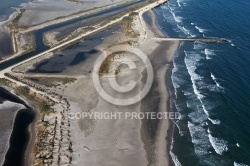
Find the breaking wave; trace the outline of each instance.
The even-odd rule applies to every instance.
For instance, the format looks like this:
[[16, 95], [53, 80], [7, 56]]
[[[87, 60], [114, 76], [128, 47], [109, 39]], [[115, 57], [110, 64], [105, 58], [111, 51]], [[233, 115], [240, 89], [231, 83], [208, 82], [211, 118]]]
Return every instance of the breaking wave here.
[[224, 140], [219, 138], [213, 137], [210, 133], [209, 135], [209, 139], [211, 143], [211, 145], [212, 145], [214, 149], [217, 154], [222, 155], [223, 153], [224, 152], [228, 150], [228, 145], [227, 141]]
[[206, 29], [201, 28], [197, 26], [194, 27], [201, 33], [203, 33], [207, 31]]

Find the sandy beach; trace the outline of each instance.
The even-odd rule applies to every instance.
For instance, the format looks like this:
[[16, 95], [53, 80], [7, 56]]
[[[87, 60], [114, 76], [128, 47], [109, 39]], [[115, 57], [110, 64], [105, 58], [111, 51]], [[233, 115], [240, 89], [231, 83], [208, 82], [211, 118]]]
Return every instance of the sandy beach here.
[[[162, 32], [157, 28], [154, 13], [150, 9], [167, 1], [162, 0], [146, 6], [136, 11], [139, 15], [133, 15], [131, 25], [123, 18], [132, 17], [128, 14], [115, 20], [102, 27], [63, 44], [64, 45], [70, 44], [73, 41], [80, 41], [78, 45], [71, 48], [62, 50], [58, 53], [50, 54], [51, 50], [31, 58], [14, 66], [13, 72], [18, 72], [12, 75], [18, 80], [27, 85], [31, 86], [35, 91], [51, 98], [56, 102], [53, 113], [39, 118], [36, 128], [36, 134], [41, 133], [40, 128], [48, 118], [55, 119], [49, 125], [47, 131], [52, 132], [51, 136], [49, 135], [46, 141], [53, 143], [53, 148], [40, 147], [40, 151], [36, 152], [32, 154], [31, 161], [36, 164], [43, 163], [65, 165], [125, 165], [135, 166], [142, 165], [151, 165], [158, 166], [169, 165], [170, 162], [169, 151], [166, 150], [169, 145], [167, 139], [170, 126], [170, 121], [163, 119], [155, 121], [150, 119], [143, 120], [137, 119], [124, 119], [126, 118], [105, 120], [99, 119], [75, 119], [69, 118], [69, 114], [105, 112], [113, 113], [118, 112], [158, 112], [167, 113], [169, 107], [168, 102], [169, 98], [166, 77], [170, 70], [174, 54], [179, 45], [179, 41], [162, 41], [152, 40], [152, 38], [164, 36]], [[148, 95], [141, 101], [129, 106], [118, 106], [110, 103], [103, 99], [98, 93], [93, 84], [92, 77], [92, 69], [98, 56], [107, 56], [113, 52], [119, 52], [121, 48], [127, 51], [136, 48], [143, 51], [148, 57], [153, 65], [154, 75], [153, 85]], [[114, 68], [119, 68], [118, 76], [116, 78], [120, 85], [125, 85], [131, 80], [137, 81], [137, 85], [135, 89], [122, 97], [119, 92], [115, 91], [108, 85], [109, 79], [115, 73], [110, 73], [104, 77], [100, 77], [102, 84], [107, 92], [116, 98], [133, 96], [135, 94], [139, 93], [144, 86], [146, 74], [144, 64], [137, 58], [132, 55], [126, 53], [115, 57], [115, 61], [110, 64]], [[39, 77], [47, 77], [44, 73], [29, 74], [31, 69], [33, 70], [40, 66], [39, 69], [46, 69], [53, 67], [55, 71], [57, 67], [55, 63], [61, 60], [61, 65], [59, 73], [48, 74], [48, 80], [63, 79], [67, 77], [72, 78], [76, 75], [75, 80], [69, 83], [56, 83], [56, 86], [49, 87], [38, 83], [31, 80], [39, 80]], [[98, 50], [83, 60], [74, 65], [65, 62], [72, 62], [72, 57], [66, 55], [75, 56], [77, 52], [82, 51], [89, 53], [92, 50]], [[136, 70], [130, 70], [126, 67], [120, 68], [119, 64], [124, 62], [123, 56], [131, 59], [137, 66]], [[145, 11], [151, 20], [151, 24], [145, 22], [143, 16]], [[85, 41], [81, 41], [81, 37], [89, 35]], [[30, 142], [29, 147], [34, 146], [34, 142]], [[11, 73], [11, 69], [6, 69], [5, 72]], [[62, 46], [57, 46], [54, 50], [55, 51]], [[118, 28], [106, 29], [111, 26]], [[21, 75], [25, 72], [25, 78]], [[36, 138], [35, 145], [39, 141]], [[45, 58], [47, 62], [43, 64]]]
[[[172, 64], [173, 57], [175, 52], [179, 46], [179, 42], [177, 41], [175, 42], [161, 42], [159, 46], [150, 56], [151, 62], [154, 68], [155, 73], [155, 77], [153, 85], [151, 90], [146, 97], [142, 102], [144, 111], [163, 112], [169, 112], [169, 100], [167, 84], [166, 79], [170, 73]], [[172, 164], [169, 153], [169, 149], [166, 150], [170, 143], [171, 139], [166, 139], [172, 136], [168, 135], [171, 125], [171, 120], [166, 120], [162, 119], [157, 121], [149, 120], [144, 121], [145, 126], [141, 128], [144, 130], [154, 130], [154, 132], [148, 131], [151, 142], [149, 145], [153, 151], [149, 152], [149, 155], [151, 152], [151, 159], [155, 164], [160, 166], [164, 165], [168, 165]], [[155, 37], [163, 37], [164, 35], [158, 28], [156, 25], [155, 15], [153, 11], [149, 11], [145, 14], [147, 14], [151, 20], [149, 21], [147, 25], [151, 30], [154, 34]], [[149, 101], [155, 101], [151, 105]]]

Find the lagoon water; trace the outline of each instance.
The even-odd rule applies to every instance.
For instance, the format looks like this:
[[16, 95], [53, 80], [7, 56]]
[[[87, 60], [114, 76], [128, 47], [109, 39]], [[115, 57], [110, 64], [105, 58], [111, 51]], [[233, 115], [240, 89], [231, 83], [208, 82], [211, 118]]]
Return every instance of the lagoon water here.
[[15, 8], [18, 8], [22, 2], [23, 3], [28, 2], [28, 0], [3, 0], [2, 2], [1, 0], [0, 11], [0, 22], [4, 21], [4, 20], [8, 19], [9, 15], [15, 11], [14, 7]]
[[250, 83], [250, 18], [250, 1], [242, 0], [237, 1], [233, 0], [212, 0], [208, 1], [198, 0], [171, 0], [170, 2], [156, 9], [158, 19], [158, 23], [161, 28], [168, 36], [173, 37], [202, 38], [223, 38], [231, 40], [231, 44], [207, 43], [182, 43], [174, 58], [174, 65], [170, 79], [171, 103], [171, 108], [182, 114], [182, 119], [175, 122], [175, 127], [171, 149], [171, 155], [176, 165], [191, 166], [189, 165], [210, 166], [241, 166], [250, 165]]
[[13, 51], [11, 39], [10, 35], [5, 31], [3, 27], [1, 27], [1, 22], [8, 20], [9, 16], [16, 10], [13, 8], [17, 8], [19, 7], [21, 3], [28, 2], [28, 0], [2, 0], [0, 6], [0, 58], [13, 54]]
[[[4, 158], [4, 161], [3, 166], [9, 166], [18, 165], [23, 166], [24, 164], [28, 162], [24, 158], [29, 154], [25, 154], [26, 149], [30, 140], [30, 124], [34, 121], [35, 117], [35, 113], [34, 110], [23, 101], [19, 98], [6, 90], [0, 87], [0, 102], [5, 101], [7, 101], [25, 106], [21, 109], [17, 111], [17, 110], [14, 111], [7, 108], [6, 110], [2, 109], [1, 118], [8, 119], [6, 122], [11, 121], [9, 122], [13, 121], [13, 126], [8, 126], [9, 125], [1, 126], [1, 137], [6, 137], [7, 133], [2, 131], [8, 131], [8, 130], [12, 131], [11, 134], [9, 142], [9, 147], [7, 152]], [[17, 116], [13, 115], [12, 119], [9, 117], [4, 117], [7, 115], [11, 115], [11, 113], [9, 113], [4, 114], [5, 110], [11, 112]], [[12, 128], [13, 127], [13, 129], [9, 129]]]
[[[166, 34], [171, 37], [206, 38], [225, 38], [230, 40], [231, 44], [222, 44], [212, 43], [206, 44], [197, 42], [195, 43], [183, 43], [175, 55], [174, 66], [170, 80], [171, 84], [170, 88], [171, 92], [171, 108], [182, 114], [182, 119], [175, 122], [175, 127], [171, 149], [171, 155], [176, 165], [191, 166], [189, 165], [210, 166], [241, 166], [250, 165], [250, 96], [250, 24], [250, 1], [244, 0], [212, 0], [208, 1], [198, 0], [171, 0], [170, 2], [156, 9], [159, 25]], [[0, 21], [6, 20], [10, 14], [14, 11], [11, 7], [18, 7], [20, 3], [27, 2], [27, 0], [3, 0], [0, 6]], [[33, 51], [29, 56], [35, 55]], [[36, 51], [41, 52], [43, 49]]]

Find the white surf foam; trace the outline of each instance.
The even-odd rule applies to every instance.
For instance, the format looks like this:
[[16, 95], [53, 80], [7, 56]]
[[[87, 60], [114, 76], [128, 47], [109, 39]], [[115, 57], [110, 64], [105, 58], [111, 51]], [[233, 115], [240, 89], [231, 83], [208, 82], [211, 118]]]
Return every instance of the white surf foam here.
[[215, 83], [218, 88], [223, 89], [224, 89], [217, 80], [219, 80], [210, 72], [211, 77]]
[[[197, 121], [204, 122], [205, 118], [210, 120], [213, 124], [215, 124], [219, 125], [221, 122], [217, 119], [213, 119], [209, 118], [209, 112], [206, 108], [202, 100], [204, 96], [201, 94], [197, 86], [199, 84], [196, 82], [200, 82], [201, 76], [200, 76], [195, 72], [196, 66], [195, 68], [195, 63], [201, 59], [201, 56], [198, 55], [194, 53], [186, 52], [185, 62], [188, 70], [188, 72], [191, 77], [192, 84], [194, 93], [195, 93], [200, 102], [201, 108], [202, 109], [196, 109], [196, 112], [190, 114], [190, 116], [193, 116], [191, 120]], [[227, 150], [227, 146], [225, 141], [215, 138], [210, 135], [209, 138], [205, 139], [207, 137], [203, 127], [197, 126], [193, 127], [193, 126], [190, 122], [189, 125], [190, 133], [192, 133], [192, 141], [198, 143], [199, 147], [200, 148], [196, 148], [196, 153], [200, 153], [200, 154], [204, 153], [204, 147], [201, 145], [204, 145], [204, 142], [198, 142], [200, 141], [204, 141], [209, 140], [209, 146], [211, 142], [211, 144], [215, 150], [217, 154], [222, 154], [223, 151]], [[200, 113], [199, 110], [204, 111], [203, 113], [205, 113], [206, 117], [203, 116], [201, 111]], [[199, 130], [200, 133], [198, 134], [198, 133], [195, 134], [194, 130]], [[204, 136], [202, 138], [201, 135], [199, 139], [199, 135], [199, 134]], [[197, 138], [198, 135], [198, 139]]]
[[178, 6], [181, 7], [181, 4], [177, 1]]
[[190, 32], [187, 28], [183, 27], [181, 28], [183, 29], [185, 34], [190, 34]]
[[[209, 118], [209, 112], [210, 108], [207, 108], [203, 102], [204, 95], [200, 91], [199, 87], [210, 86], [203, 83], [203, 77], [200, 75], [196, 73], [197, 65], [199, 65], [200, 61], [204, 59], [205, 57], [200, 54], [197, 54], [197, 51], [184, 51], [186, 55], [184, 60], [185, 64], [185, 66], [187, 69], [191, 79], [191, 87], [183, 91], [187, 99], [186, 104], [190, 111], [188, 114], [190, 121], [188, 121], [188, 126], [191, 136], [194, 147], [195, 153], [199, 156], [201, 156], [206, 155], [211, 153], [210, 149], [213, 148], [213, 147], [206, 129], [205, 130], [204, 125], [206, 125], [207, 120], [209, 120], [214, 124], [219, 125], [221, 122], [217, 119], [213, 119]], [[183, 109], [181, 105], [177, 105], [178, 109]], [[215, 146], [219, 143], [214, 143], [214, 147]], [[178, 75], [178, 70], [174, 70], [176, 71]], [[215, 85], [212, 86], [216, 87]], [[179, 81], [181, 80], [176, 80]]]
[[177, 3], [183, 3], [183, 0], [177, 0]]
[[249, 166], [249, 165], [241, 163], [234, 162], [234, 166]]
[[173, 161], [175, 165], [176, 166], [182, 166], [178, 159], [176, 155], [174, 155], [174, 152], [173, 154], [171, 150], [170, 153], [170, 154]]
[[194, 34], [190, 34], [192, 38], [196, 37], [198, 36]]
[[167, 10], [169, 9], [169, 7], [165, 5], [161, 5], [160, 8], [164, 10], [162, 11]]
[[215, 125], [220, 125], [221, 123], [221, 121], [217, 119], [215, 119], [207, 118]]
[[204, 51], [204, 52], [206, 56], [206, 58], [207, 60], [212, 59], [212, 58], [215, 54], [214, 50], [208, 49], [206, 48]]
[[184, 27], [183, 26], [177, 25], [180, 30], [186, 35], [189, 35], [190, 34], [189, 30]]
[[201, 28], [197, 26], [194, 27], [201, 33], [203, 33], [207, 31], [206, 29]]
[[[204, 96], [199, 92], [198, 88], [195, 83], [197, 80], [201, 80], [202, 78], [203, 77], [199, 75], [195, 72], [196, 68], [195, 63], [200, 60], [201, 60], [200, 54], [199, 56], [197, 53], [193, 52], [184, 51], [186, 55], [185, 59], [185, 63], [189, 74], [191, 77], [192, 84], [194, 92], [198, 97], [201, 100]], [[189, 57], [191, 58], [186, 58]], [[195, 59], [194, 61], [192, 60]]]
[[173, 16], [176, 22], [181, 23], [183, 18], [184, 17], [177, 16], [175, 16], [177, 15], [173, 13]]
[[206, 45], [205, 43], [199, 42], [195, 41], [197, 42], [194, 42], [194, 49], [198, 50], [199, 49], [204, 49]]
[[192, 143], [194, 144], [195, 152], [198, 155], [204, 155], [209, 154], [209, 149], [211, 148], [210, 144], [208, 140], [208, 134], [207, 134], [205, 129], [201, 126], [199, 125], [195, 125], [190, 122], [188, 122], [188, 128], [189, 128], [192, 139]]
[[211, 145], [212, 145], [214, 149], [217, 154], [222, 155], [223, 153], [224, 152], [228, 150], [228, 145], [227, 141], [224, 140], [219, 138], [213, 137], [210, 133], [209, 135], [209, 139], [211, 143]]
[[182, 166], [178, 159], [178, 157], [172, 152], [173, 148], [174, 140], [172, 136], [171, 142], [170, 151], [170, 155], [175, 165], [176, 166]]
[[204, 50], [206, 55], [215, 55], [214, 50], [208, 49], [207, 48]]

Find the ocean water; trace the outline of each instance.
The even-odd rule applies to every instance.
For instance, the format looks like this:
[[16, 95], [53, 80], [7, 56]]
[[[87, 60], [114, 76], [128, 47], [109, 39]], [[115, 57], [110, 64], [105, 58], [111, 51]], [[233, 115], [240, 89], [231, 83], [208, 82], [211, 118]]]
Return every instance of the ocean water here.
[[230, 44], [220, 43], [182, 43], [174, 58], [172, 74], [170, 80], [171, 108], [181, 113], [182, 117], [180, 121], [175, 121], [175, 128], [171, 148], [171, 155], [174, 161], [175, 165], [192, 166], [196, 165], [201, 166], [243, 166], [250, 165], [250, 57], [250, 1], [244, 0], [211, 0], [207, 1], [199, 0], [171, 0], [170, 2], [156, 9], [158, 19], [158, 23], [162, 30], [170, 37], [203, 38], [221, 38], [230, 40]]

